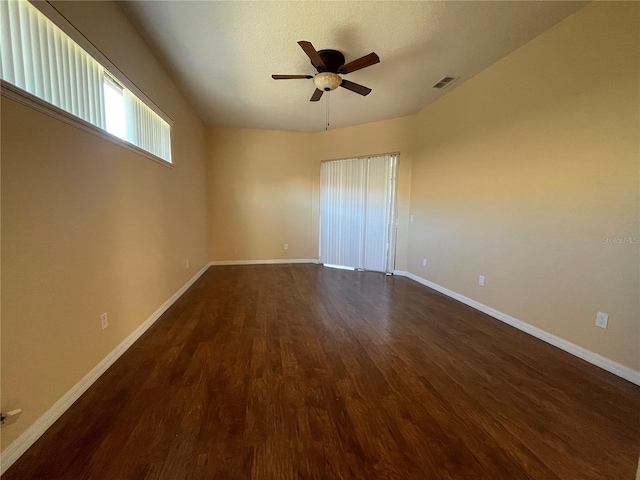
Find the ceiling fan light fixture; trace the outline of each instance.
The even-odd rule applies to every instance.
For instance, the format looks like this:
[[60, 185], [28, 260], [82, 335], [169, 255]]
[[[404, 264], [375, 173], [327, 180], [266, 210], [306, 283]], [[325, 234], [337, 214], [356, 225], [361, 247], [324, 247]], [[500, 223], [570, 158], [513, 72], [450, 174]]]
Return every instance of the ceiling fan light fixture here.
[[313, 78], [313, 82], [317, 89], [324, 91], [331, 91], [339, 87], [342, 83], [342, 78], [338, 75], [334, 73], [326, 72], [316, 74]]

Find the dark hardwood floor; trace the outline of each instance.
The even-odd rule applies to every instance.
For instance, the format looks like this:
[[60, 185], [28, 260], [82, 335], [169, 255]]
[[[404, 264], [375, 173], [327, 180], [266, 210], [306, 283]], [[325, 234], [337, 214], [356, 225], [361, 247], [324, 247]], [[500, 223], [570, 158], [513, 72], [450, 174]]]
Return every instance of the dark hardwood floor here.
[[57, 421], [33, 447], [2, 477], [6, 480], [27, 479], [261, 479], [465, 479], [518, 480], [533, 479], [634, 479], [640, 444], [640, 388], [618, 378], [485, 315], [407, 279], [330, 269], [314, 265], [213, 267]]

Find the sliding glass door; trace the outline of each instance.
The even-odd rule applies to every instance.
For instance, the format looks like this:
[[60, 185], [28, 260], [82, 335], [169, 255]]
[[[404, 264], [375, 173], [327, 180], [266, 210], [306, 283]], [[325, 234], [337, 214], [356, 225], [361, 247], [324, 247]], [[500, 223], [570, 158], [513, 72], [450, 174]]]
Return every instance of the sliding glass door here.
[[395, 191], [397, 154], [323, 162], [321, 166], [320, 207], [320, 262], [327, 265], [384, 272], [393, 272], [395, 237]]

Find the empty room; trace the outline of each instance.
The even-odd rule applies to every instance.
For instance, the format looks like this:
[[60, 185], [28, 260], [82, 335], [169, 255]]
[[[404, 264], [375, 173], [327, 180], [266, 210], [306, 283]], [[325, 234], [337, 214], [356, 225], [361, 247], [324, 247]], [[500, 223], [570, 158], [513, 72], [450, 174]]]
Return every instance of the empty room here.
[[358, 479], [443, 480], [640, 480], [640, 3], [556, 1], [110, 1], [0, 0], [1, 230], [0, 476], [4, 480]]

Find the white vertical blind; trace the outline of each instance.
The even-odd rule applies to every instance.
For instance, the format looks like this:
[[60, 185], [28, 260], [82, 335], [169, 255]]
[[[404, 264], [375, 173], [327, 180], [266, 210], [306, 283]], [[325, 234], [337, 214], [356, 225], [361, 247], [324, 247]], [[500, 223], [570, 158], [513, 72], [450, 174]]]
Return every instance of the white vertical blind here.
[[105, 129], [105, 120], [103, 90], [103, 67], [40, 12], [26, 1], [10, 0], [1, 0], [0, 5], [0, 77], [26, 91], [100, 128]]
[[321, 166], [321, 202], [320, 211], [321, 223], [320, 227], [321, 263], [377, 271], [386, 271], [393, 262], [389, 262], [394, 203], [395, 168], [397, 155], [380, 156], [325, 162]]
[[321, 256], [322, 263], [357, 268], [361, 268], [363, 229], [362, 213], [364, 209], [364, 172], [361, 159], [352, 159], [322, 163], [321, 168]]
[[365, 228], [364, 269], [385, 272], [387, 267], [387, 252], [389, 240], [389, 228], [391, 201], [392, 162], [389, 156], [379, 156], [367, 159], [367, 178], [365, 212]]
[[126, 139], [130, 142], [170, 162], [171, 160], [170, 126], [150, 108], [127, 89], [124, 90], [126, 132]]

